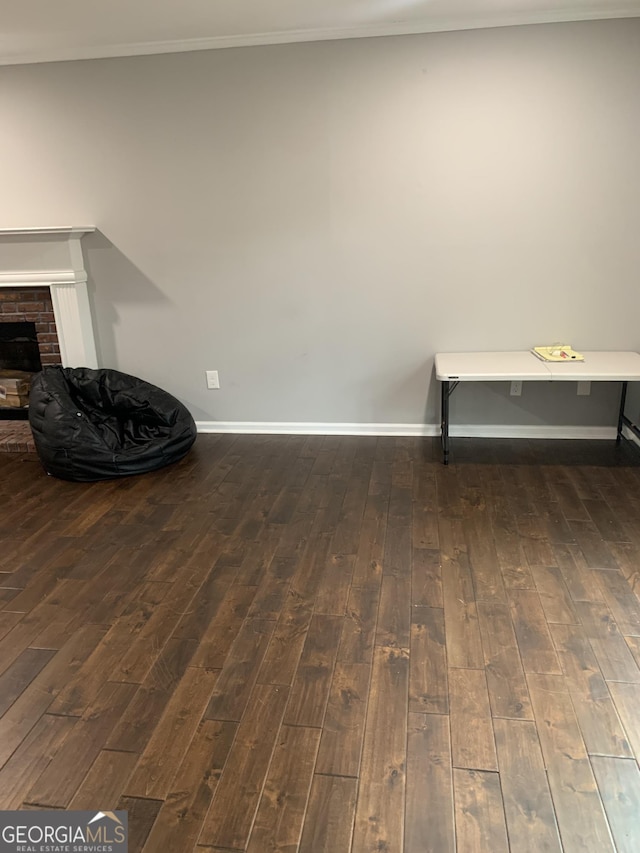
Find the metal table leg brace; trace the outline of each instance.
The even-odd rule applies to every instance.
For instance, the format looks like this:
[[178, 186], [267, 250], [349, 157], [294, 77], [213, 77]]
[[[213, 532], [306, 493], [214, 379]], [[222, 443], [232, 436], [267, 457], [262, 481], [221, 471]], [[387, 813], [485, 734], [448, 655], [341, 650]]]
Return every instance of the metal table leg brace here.
[[638, 438], [640, 438], [640, 428], [626, 416], [624, 412], [625, 408], [628, 383], [627, 381], [623, 381], [621, 395], [617, 431], [616, 443], [619, 444], [623, 436], [622, 431], [624, 425]]

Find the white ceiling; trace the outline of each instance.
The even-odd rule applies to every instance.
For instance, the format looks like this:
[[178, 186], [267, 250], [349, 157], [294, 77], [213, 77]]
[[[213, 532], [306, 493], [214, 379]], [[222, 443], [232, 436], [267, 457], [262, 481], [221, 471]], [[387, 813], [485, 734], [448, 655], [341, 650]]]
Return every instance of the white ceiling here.
[[6, 64], [182, 51], [234, 46], [400, 34], [534, 23], [640, 16], [640, 0], [470, 0], [18, 0], [0, 0], [0, 64]]

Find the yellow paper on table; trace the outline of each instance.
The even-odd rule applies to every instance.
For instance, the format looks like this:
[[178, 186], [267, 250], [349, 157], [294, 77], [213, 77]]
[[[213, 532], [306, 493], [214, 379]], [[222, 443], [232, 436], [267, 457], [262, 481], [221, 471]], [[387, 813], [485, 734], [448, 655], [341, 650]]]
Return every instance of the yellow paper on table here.
[[574, 351], [570, 345], [562, 344], [554, 344], [550, 346], [538, 347], [534, 347], [532, 351], [538, 357], [545, 361], [559, 362], [568, 361], [584, 361], [584, 356], [580, 353]]

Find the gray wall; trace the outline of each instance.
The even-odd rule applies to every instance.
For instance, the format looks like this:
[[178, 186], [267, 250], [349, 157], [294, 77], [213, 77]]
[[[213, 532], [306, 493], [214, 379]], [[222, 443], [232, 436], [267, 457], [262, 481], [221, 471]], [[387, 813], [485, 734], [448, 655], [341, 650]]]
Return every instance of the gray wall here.
[[[516, 349], [563, 340], [580, 349], [635, 349], [639, 348], [640, 199], [640, 20], [635, 19], [252, 48], [0, 69], [1, 227], [95, 223], [100, 233], [85, 238], [102, 364], [138, 374], [175, 392], [200, 420], [436, 423], [438, 404], [432, 357], [437, 350]], [[462, 387], [455, 397], [453, 416], [458, 422], [509, 424], [607, 424], [613, 421], [615, 389], [600, 385], [589, 398], [576, 398], [573, 386], [526, 386], [522, 398], [510, 398], [505, 385]], [[204, 369], [220, 370], [221, 391], [206, 391]]]

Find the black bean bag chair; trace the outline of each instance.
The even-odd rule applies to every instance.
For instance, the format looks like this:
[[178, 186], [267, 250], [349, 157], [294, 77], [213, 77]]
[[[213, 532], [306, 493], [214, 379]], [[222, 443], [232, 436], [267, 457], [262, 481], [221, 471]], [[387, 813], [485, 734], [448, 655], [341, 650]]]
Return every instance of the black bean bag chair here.
[[186, 455], [196, 439], [196, 427], [192, 416], [183, 404], [167, 392], [138, 378], [110, 369], [47, 367], [33, 378], [29, 403], [29, 419], [37, 452], [47, 473], [63, 479], [89, 482], [152, 471], [179, 460]]

